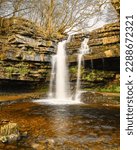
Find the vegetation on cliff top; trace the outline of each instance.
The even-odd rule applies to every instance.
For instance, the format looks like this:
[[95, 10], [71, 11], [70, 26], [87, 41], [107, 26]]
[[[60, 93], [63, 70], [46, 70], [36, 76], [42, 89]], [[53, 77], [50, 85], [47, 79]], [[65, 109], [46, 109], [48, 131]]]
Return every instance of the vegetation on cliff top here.
[[[39, 25], [44, 31], [48, 36], [53, 36], [57, 34], [61, 34], [67, 32], [73, 31], [75, 30], [79, 31], [83, 31], [83, 29], [87, 28], [87, 29], [93, 26], [100, 20], [104, 21], [109, 22], [113, 21], [117, 19], [117, 16], [111, 4], [111, 1], [105, 0], [91, 0], [93, 1], [85, 0], [55, 0], [24, 0], [13, 0], [11, 1], [7, 0], [3, 0], [1, 1], [0, 2], [0, 16], [3, 18], [11, 17], [12, 18], [18, 17], [20, 18], [24, 18], [30, 20], [34, 23]], [[105, 9], [106, 11], [103, 10]]]

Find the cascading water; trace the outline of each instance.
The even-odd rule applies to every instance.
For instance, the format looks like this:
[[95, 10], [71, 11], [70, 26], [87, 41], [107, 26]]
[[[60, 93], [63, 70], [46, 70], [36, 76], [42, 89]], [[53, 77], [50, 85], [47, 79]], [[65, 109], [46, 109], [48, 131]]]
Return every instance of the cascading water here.
[[53, 85], [55, 77], [56, 61], [56, 55], [53, 55], [51, 58], [51, 65], [52, 65], [50, 78], [50, 82], [49, 91], [49, 95], [47, 96], [52, 97], [53, 97], [54, 93], [53, 89]]
[[[52, 57], [52, 66], [50, 82], [49, 91], [49, 95], [48, 99], [40, 100], [36, 101], [43, 104], [53, 104], [57, 105], [64, 104], [77, 104], [82, 103], [78, 100], [72, 100], [70, 93], [69, 77], [68, 70], [67, 62], [66, 49], [66, 43], [69, 42], [70, 42], [71, 38], [69, 35], [68, 40], [64, 40], [58, 43], [57, 55], [53, 56]], [[55, 90], [53, 90], [53, 85], [55, 81]]]
[[60, 100], [64, 100], [69, 98], [69, 92], [70, 94], [68, 75], [68, 70], [66, 60], [66, 55], [65, 48], [67, 41], [68, 40], [63, 40], [65, 41], [60, 42], [59, 41], [57, 54], [56, 59], [57, 57], [56, 66], [56, 92], [55, 96], [56, 94], [56, 99]]
[[[48, 99], [40, 100], [37, 101], [41, 103], [53, 104], [57, 104], [55, 105], [62, 104], [77, 104], [81, 103], [80, 100], [79, 95], [80, 97], [80, 87], [81, 69], [82, 59], [83, 55], [89, 53], [89, 47], [87, 43], [88, 43], [89, 39], [87, 38], [86, 37], [82, 43], [81, 42], [81, 47], [79, 50], [80, 54], [78, 56], [78, 69], [76, 87], [76, 93], [73, 101], [72, 99], [72, 95], [71, 97], [70, 92], [69, 77], [67, 64], [66, 47], [66, 43], [69, 42], [70, 42], [71, 38], [69, 35], [68, 40], [64, 40], [58, 43], [57, 55], [52, 56], [52, 66], [50, 82], [49, 89], [49, 95]], [[55, 90], [52, 89], [54, 89], [53, 87], [55, 81]]]
[[79, 51], [80, 53], [78, 55], [78, 65], [77, 78], [76, 87], [75, 100], [79, 99], [81, 91], [80, 90], [80, 85], [81, 71], [82, 58], [84, 54], [88, 54], [89, 52], [89, 48], [88, 44], [89, 38], [85, 38], [83, 42], [81, 43], [81, 47]]

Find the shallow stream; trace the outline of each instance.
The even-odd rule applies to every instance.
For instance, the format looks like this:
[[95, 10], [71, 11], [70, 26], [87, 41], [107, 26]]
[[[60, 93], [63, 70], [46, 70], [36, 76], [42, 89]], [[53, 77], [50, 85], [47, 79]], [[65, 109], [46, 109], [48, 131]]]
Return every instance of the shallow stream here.
[[[18, 142], [14, 144], [4, 144], [0, 143], [0, 149], [6, 150], [7, 149], [12, 150], [10, 149], [27, 150], [33, 150], [37, 147], [46, 147], [43, 149], [68, 150], [119, 150], [119, 132], [120, 127], [119, 116], [119, 107], [108, 107], [96, 105], [85, 105], [81, 104], [77, 105], [42, 105], [30, 102], [22, 102], [24, 103], [19, 103], [7, 105], [3, 105], [0, 111], [0, 120], [3, 120], [15, 122], [19, 124], [21, 132], [27, 131], [28, 136], [24, 138]], [[41, 148], [36, 148], [39, 149]]]

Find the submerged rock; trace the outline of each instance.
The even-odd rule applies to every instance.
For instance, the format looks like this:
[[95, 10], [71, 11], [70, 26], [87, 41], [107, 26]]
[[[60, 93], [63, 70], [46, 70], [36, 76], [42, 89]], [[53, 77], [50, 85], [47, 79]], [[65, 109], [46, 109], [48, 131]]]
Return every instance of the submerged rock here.
[[32, 143], [31, 147], [32, 145], [32, 149], [33, 148], [36, 150], [45, 150], [46, 149], [45, 145], [36, 143]]
[[55, 140], [53, 139], [48, 139], [40, 141], [37, 143], [32, 143], [31, 146], [33, 148], [36, 150], [42, 150], [49, 149], [49, 150], [54, 148], [55, 146]]
[[12, 143], [18, 141], [21, 137], [17, 123], [9, 123], [5, 125], [0, 128], [0, 141], [3, 143]]
[[55, 143], [54, 139], [48, 139], [47, 138], [46, 143], [48, 147], [52, 147], [53, 148]]

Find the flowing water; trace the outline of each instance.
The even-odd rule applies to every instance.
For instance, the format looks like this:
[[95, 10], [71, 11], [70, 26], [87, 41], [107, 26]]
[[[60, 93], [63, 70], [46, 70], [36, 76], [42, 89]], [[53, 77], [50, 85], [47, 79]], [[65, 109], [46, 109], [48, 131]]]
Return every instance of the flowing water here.
[[68, 99], [69, 97], [70, 90], [69, 87], [68, 72], [67, 64], [66, 59], [66, 53], [65, 48], [67, 40], [63, 40], [65, 41], [59, 42], [58, 47], [56, 59], [57, 60], [56, 63], [56, 92], [55, 96], [56, 94], [56, 99], [61, 100]]
[[75, 100], [80, 99], [80, 95], [81, 91], [80, 90], [80, 86], [81, 82], [80, 84], [81, 76], [81, 70], [82, 58], [84, 54], [88, 54], [89, 52], [89, 48], [88, 43], [89, 39], [87, 38], [86, 37], [82, 43], [81, 42], [81, 47], [79, 51], [78, 58], [78, 65], [77, 78], [76, 87]]
[[[76, 91], [75, 95], [74, 100], [72, 99], [73, 95], [70, 95], [70, 89], [69, 76], [67, 62], [66, 47], [66, 43], [70, 42], [71, 40], [71, 35], [70, 37], [69, 35], [68, 40], [64, 40], [58, 43], [57, 55], [53, 56], [52, 57], [52, 66], [50, 82], [49, 91], [49, 98], [47, 99], [38, 100], [36, 101], [41, 103], [56, 104], [79, 104], [80, 102], [80, 92], [81, 94], [80, 87], [81, 69], [82, 59], [83, 55], [89, 53], [89, 48], [88, 43], [89, 39], [87, 38], [84, 39], [79, 50], [78, 59], [78, 68], [76, 86]], [[53, 89], [54, 79], [55, 81], [55, 92]]]
[[[75, 99], [75, 100], [72, 99], [72, 95], [70, 95], [71, 91], [70, 93], [69, 73], [68, 70], [66, 50], [66, 43], [70, 42], [71, 40], [71, 36], [69, 35], [67, 40], [64, 40], [58, 43], [57, 54], [54, 56], [52, 56], [52, 60], [51, 62], [52, 66], [50, 82], [49, 91], [49, 97], [46, 99], [34, 100], [34, 102], [36, 102], [44, 104], [55, 104], [59, 105], [63, 104], [77, 104], [81, 103], [79, 99]], [[55, 83], [55, 90], [52, 89], [54, 89], [53, 87]]]
[[56, 63], [56, 55], [53, 55], [51, 59], [52, 66], [51, 71], [50, 81], [49, 92], [49, 97], [53, 97], [54, 96], [54, 92], [53, 88], [55, 76], [56, 74], [55, 75]]
[[[72, 100], [70, 93], [69, 78], [67, 63], [67, 58], [65, 49], [67, 40], [59, 42], [58, 46], [57, 55], [52, 57], [52, 66], [50, 83], [49, 96], [47, 99], [43, 99], [32, 101], [37, 103], [27, 102], [8, 105], [1, 105], [0, 114], [0, 128], [3, 124], [3, 122], [14, 122], [18, 124], [20, 128], [21, 132], [27, 132], [27, 137], [22, 137], [17, 143], [11, 144], [5, 143], [7, 144], [0, 143], [0, 149], [7, 150], [15, 149], [16, 150], [32, 150], [36, 149], [41, 150], [89, 150], [119, 150], [119, 124], [120, 126], [119, 117], [119, 107], [110, 107], [89, 105], [81, 104], [79, 97], [80, 87], [80, 77], [81, 72], [82, 56], [89, 52], [88, 42], [88, 38], [85, 38], [81, 45], [80, 52], [78, 59], [78, 68], [76, 88], [76, 95], [75, 100]], [[78, 104], [76, 105], [69, 105], [71, 104]], [[55, 82], [55, 88], [53, 87]]]
[[11, 149], [33, 150], [32, 146], [33, 148], [37, 143], [46, 147], [44, 150], [48, 149], [46, 144], [48, 139], [53, 142], [51, 149], [60, 150], [68, 150], [66, 149], [73, 150], [119, 150], [119, 124], [120, 126], [119, 119], [119, 108], [115, 107], [110, 107], [87, 105], [40, 105], [36, 103], [29, 103], [25, 102], [23, 103], [12, 104], [7, 106], [5, 105], [0, 111], [0, 118], [3, 120], [7, 120], [18, 123], [22, 132], [27, 131], [29, 135], [25, 138], [23, 138], [16, 144], [11, 146], [0, 143], [0, 149], [8, 150]]

